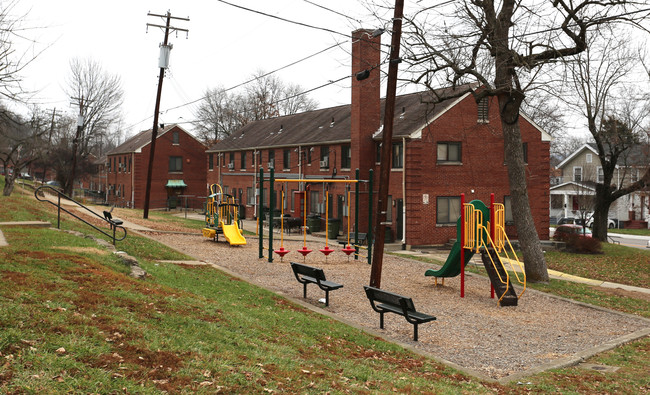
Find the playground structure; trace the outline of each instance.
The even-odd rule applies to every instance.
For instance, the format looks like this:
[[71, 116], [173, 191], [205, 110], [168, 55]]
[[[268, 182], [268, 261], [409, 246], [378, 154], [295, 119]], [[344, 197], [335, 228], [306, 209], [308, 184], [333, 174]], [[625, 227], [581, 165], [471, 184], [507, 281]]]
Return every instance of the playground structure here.
[[238, 224], [239, 220], [238, 209], [235, 199], [232, 195], [225, 194], [219, 184], [212, 184], [209, 188], [210, 193], [207, 197], [206, 212], [206, 227], [202, 229], [203, 236], [218, 241], [219, 234], [222, 234], [226, 240], [231, 245], [247, 245], [246, 240], [243, 236], [243, 233]]
[[[341, 250], [349, 258], [352, 254], [357, 261], [360, 257], [369, 259], [367, 263], [371, 264], [371, 254], [363, 255], [359, 251], [363, 249], [372, 250], [371, 225], [368, 230], [368, 247], [361, 246], [359, 240], [359, 221], [358, 217], [359, 203], [359, 181], [359, 170], [355, 180], [346, 179], [275, 179], [273, 170], [271, 169], [269, 179], [269, 187], [271, 191], [275, 182], [283, 183], [281, 196], [283, 203], [285, 198], [284, 184], [291, 183], [298, 183], [311, 184], [320, 183], [327, 185], [334, 183], [345, 183], [347, 187], [347, 231], [346, 242]], [[268, 221], [269, 225], [268, 248], [263, 247], [263, 233], [264, 217], [263, 212], [264, 200], [262, 195], [260, 195], [258, 222], [259, 258], [263, 258], [265, 249], [269, 251], [268, 261], [272, 262], [274, 253], [282, 258], [291, 251], [284, 248], [284, 204], [281, 204], [280, 232], [281, 236], [281, 246], [278, 250], [273, 250], [273, 229], [274, 225], [273, 210], [269, 210], [269, 216]], [[304, 261], [313, 250], [309, 249], [306, 244], [307, 222], [307, 202], [306, 191], [310, 188], [307, 186], [304, 191], [299, 191], [303, 194], [302, 205], [302, 220], [303, 244], [302, 248], [296, 251], [302, 255]], [[355, 184], [355, 209], [354, 244], [350, 244], [351, 234], [350, 218], [351, 198], [350, 185]], [[329, 247], [329, 210], [325, 209], [325, 225], [325, 246], [318, 250], [327, 257], [336, 250]], [[372, 224], [372, 171], [370, 171], [369, 188], [369, 224]], [[259, 189], [263, 191], [264, 179], [264, 171], [260, 169], [259, 181], [260, 179]], [[325, 187], [325, 207], [329, 207], [329, 195]], [[274, 208], [275, 204], [273, 194], [270, 194], [269, 206]]]
[[[457, 221], [457, 238], [445, 263], [438, 271], [430, 269], [425, 272], [425, 276], [432, 276], [436, 278], [441, 278], [450, 277], [461, 276], [461, 297], [464, 297], [464, 274], [465, 266], [475, 253], [481, 253], [481, 257], [491, 282], [491, 296], [494, 297], [495, 290], [499, 297], [498, 302], [501, 306], [516, 306], [519, 299], [526, 290], [526, 278], [523, 266], [517, 257], [505, 231], [505, 217], [503, 204], [494, 203], [494, 194], [491, 194], [491, 204], [489, 208], [480, 200], [474, 200], [469, 203], [465, 203], [465, 196], [461, 193], [461, 214]], [[518, 295], [512, 285], [510, 273], [508, 272], [507, 263], [514, 274], [514, 279], [524, 287]], [[513, 262], [519, 267], [517, 271]]]

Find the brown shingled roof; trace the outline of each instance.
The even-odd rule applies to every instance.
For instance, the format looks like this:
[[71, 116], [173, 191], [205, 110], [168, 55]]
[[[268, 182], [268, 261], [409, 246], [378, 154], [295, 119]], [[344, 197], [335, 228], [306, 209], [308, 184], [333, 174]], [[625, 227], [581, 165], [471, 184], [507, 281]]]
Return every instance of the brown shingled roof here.
[[[141, 132], [126, 140], [125, 142], [111, 150], [105, 155], [125, 154], [129, 153], [138, 152], [145, 146], [151, 143], [152, 129], [150, 129]], [[158, 129], [158, 133], [157, 138], [159, 138], [167, 132], [172, 129], [176, 127], [184, 131], [186, 131], [177, 124], [172, 124], [162, 128]]]
[[[290, 146], [331, 144], [350, 141], [351, 121], [351, 105], [340, 106], [316, 110], [252, 122], [248, 124], [227, 138], [211, 146], [208, 152], [214, 152], [240, 150], [247, 150], [253, 148], [285, 147]], [[394, 138], [406, 137], [420, 130], [449, 108], [456, 102], [457, 98], [448, 99], [437, 103], [429, 92], [419, 92], [396, 97], [394, 132]], [[443, 89], [436, 91], [440, 95], [452, 96], [451, 89]], [[383, 121], [384, 98], [381, 102], [382, 116]], [[382, 133], [377, 133], [373, 138], [380, 139]], [[458, 89], [453, 93], [459, 93]]]

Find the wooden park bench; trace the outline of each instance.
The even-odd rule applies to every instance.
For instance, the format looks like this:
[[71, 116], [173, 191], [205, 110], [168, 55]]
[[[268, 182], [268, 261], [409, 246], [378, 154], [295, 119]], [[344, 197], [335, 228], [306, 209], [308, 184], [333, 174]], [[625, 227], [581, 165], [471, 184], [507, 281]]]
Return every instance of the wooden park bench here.
[[414, 325], [414, 341], [418, 341], [418, 324], [424, 323], [436, 320], [436, 317], [416, 311], [412, 299], [410, 298], [369, 286], [364, 286], [365, 291], [368, 298], [373, 309], [380, 314], [380, 328], [384, 330], [384, 313], [389, 312], [404, 316], [408, 322]]
[[343, 285], [326, 280], [324, 272], [322, 269], [313, 267], [299, 263], [291, 262], [291, 266], [296, 279], [303, 284], [303, 297], [307, 299], [307, 284], [312, 283], [317, 284], [320, 288], [326, 292], [326, 306], [329, 306], [329, 291], [338, 289], [343, 287]]

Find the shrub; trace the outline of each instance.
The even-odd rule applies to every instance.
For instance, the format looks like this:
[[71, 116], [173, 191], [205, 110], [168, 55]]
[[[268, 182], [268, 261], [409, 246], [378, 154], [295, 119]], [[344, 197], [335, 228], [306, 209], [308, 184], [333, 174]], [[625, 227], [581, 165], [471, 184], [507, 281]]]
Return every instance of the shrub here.
[[601, 242], [599, 239], [592, 237], [584, 237], [579, 235], [573, 234], [566, 235], [561, 239], [567, 244], [567, 249], [573, 252], [580, 253], [587, 253], [591, 254], [602, 253], [602, 249]]

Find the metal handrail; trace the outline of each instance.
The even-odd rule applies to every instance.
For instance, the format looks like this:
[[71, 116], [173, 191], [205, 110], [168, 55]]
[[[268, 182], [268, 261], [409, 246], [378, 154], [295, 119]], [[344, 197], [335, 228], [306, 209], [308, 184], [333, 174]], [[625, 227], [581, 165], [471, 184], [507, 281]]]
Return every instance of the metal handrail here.
[[[58, 189], [48, 185], [44, 185], [37, 188], [34, 193], [35, 197], [38, 201], [49, 203], [58, 208], [57, 219], [57, 228], [60, 228], [60, 221], [61, 211], [65, 212], [95, 229], [113, 240], [113, 244], [114, 246], [116, 241], [121, 241], [125, 239], [127, 235], [126, 229], [113, 221], [103, 217], [79, 202], [78, 202], [66, 195]], [[99, 228], [83, 219], [72, 212], [61, 206], [61, 196], [76, 204], [101, 220], [107, 222], [113, 231], [112, 235]], [[43, 190], [48, 189], [54, 192], [58, 197], [57, 204], [48, 199], [40, 199], [39, 194], [45, 195]], [[116, 228], [120, 228], [124, 233], [121, 238], [116, 238]]]

